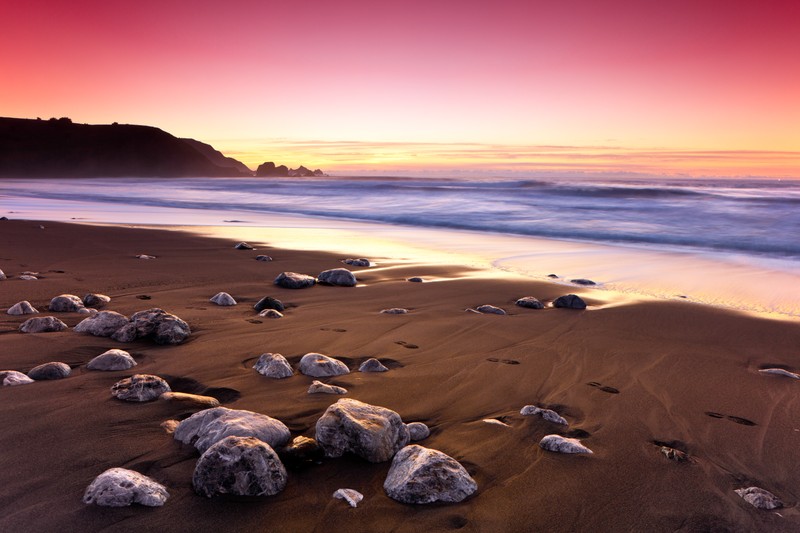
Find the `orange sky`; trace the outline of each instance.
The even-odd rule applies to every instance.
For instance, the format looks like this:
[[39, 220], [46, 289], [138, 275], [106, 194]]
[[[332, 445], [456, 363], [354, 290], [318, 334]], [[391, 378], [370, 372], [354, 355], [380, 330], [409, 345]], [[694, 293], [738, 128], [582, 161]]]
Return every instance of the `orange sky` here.
[[621, 171], [702, 175], [800, 176], [800, 2], [788, 1], [540, 1], [536, 0], [367, 2], [363, 0], [289, 2], [281, 1], [178, 2], [173, 0], [125, 2], [89, 0], [11, 0], [4, 5], [0, 26], [0, 115], [20, 117], [70, 116], [75, 122], [148, 124], [207, 142], [253, 167], [266, 160], [338, 171], [447, 169], [486, 171]]

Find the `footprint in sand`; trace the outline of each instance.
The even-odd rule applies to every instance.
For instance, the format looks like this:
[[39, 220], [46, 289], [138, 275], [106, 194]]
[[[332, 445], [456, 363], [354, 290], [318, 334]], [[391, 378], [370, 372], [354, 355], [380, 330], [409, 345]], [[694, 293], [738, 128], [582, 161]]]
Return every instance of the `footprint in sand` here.
[[614, 394], [619, 394], [619, 390], [613, 387], [601, 385], [603, 384], [596, 382], [590, 382], [586, 384], [588, 385], [597, 388], [602, 391], [607, 393]]
[[402, 346], [408, 349], [418, 349], [419, 347], [420, 346], [404, 341], [397, 341], [394, 343]]
[[505, 359], [491, 358], [487, 358], [486, 360], [492, 362], [496, 362], [511, 365], [517, 365], [521, 363], [517, 360]]
[[720, 419], [725, 418], [731, 421], [741, 425], [750, 426], [756, 426], [756, 423], [748, 419], [732, 415], [725, 415], [720, 413], [709, 411], [703, 413], [710, 417]]

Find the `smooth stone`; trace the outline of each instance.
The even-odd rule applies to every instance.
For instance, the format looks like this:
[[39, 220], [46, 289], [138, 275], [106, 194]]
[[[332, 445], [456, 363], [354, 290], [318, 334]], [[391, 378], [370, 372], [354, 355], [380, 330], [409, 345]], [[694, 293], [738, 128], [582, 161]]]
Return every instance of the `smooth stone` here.
[[783, 507], [783, 502], [772, 493], [759, 487], [752, 486], [747, 488], [737, 489], [734, 491], [748, 503], [759, 509], [766, 510], [770, 510]]
[[564, 295], [557, 298], [553, 301], [553, 306], [557, 308], [580, 309], [586, 309], [586, 304], [583, 299], [578, 296], [574, 294], [567, 294], [569, 295]]
[[404, 308], [387, 308], [389, 309], [384, 309], [379, 312], [382, 314], [406, 314], [410, 311], [409, 310]]
[[527, 296], [516, 300], [515, 304], [518, 306], [527, 308], [536, 309], [544, 309], [544, 304], [536, 298], [531, 296]]
[[291, 272], [283, 272], [275, 278], [273, 283], [281, 287], [289, 289], [298, 289], [307, 288], [315, 285], [316, 281], [314, 277], [302, 274]]
[[2, 382], [2, 386], [13, 386], [29, 384], [35, 381], [29, 377], [24, 373], [12, 370], [8, 370], [6, 371], [0, 371], [0, 382]]
[[96, 477], [87, 488], [82, 500], [86, 504], [94, 504], [107, 507], [124, 507], [135, 503], [146, 506], [154, 507], [163, 505], [169, 496], [165, 487], [154, 480], [137, 472], [122, 468], [111, 468]]
[[97, 313], [99, 311], [96, 309], [83, 307], [75, 311], [79, 314], [88, 314], [93, 315]]
[[325, 412], [316, 423], [316, 441], [322, 448], [327, 457], [340, 457], [347, 451], [374, 463], [387, 461], [399, 450], [409, 442], [409, 433], [399, 414], [389, 409], [364, 403], [357, 400], [344, 398], [329, 406]]
[[259, 255], [255, 257], [255, 260], [265, 262], [269, 262], [273, 260], [274, 259], [270, 256], [266, 255]]
[[413, 504], [425, 504], [439, 501], [453, 503], [460, 502], [477, 491], [477, 484], [462, 465], [457, 461], [443, 452], [418, 445], [409, 445], [400, 450], [394, 458], [384, 483], [384, 489], [389, 497], [402, 503]]
[[570, 283], [586, 286], [593, 286], [597, 283], [593, 281], [588, 279], [573, 279], [569, 281], [572, 282]]
[[94, 293], [90, 293], [85, 295], [82, 301], [85, 307], [101, 307], [110, 302], [111, 298], [106, 295]]
[[193, 488], [199, 495], [209, 497], [222, 494], [241, 496], [270, 496], [281, 492], [286, 486], [288, 479], [286, 470], [280, 459], [270, 445], [254, 437], [228, 436], [208, 448], [201, 456], [196, 465], [192, 479]]
[[359, 372], [385, 372], [389, 369], [381, 363], [378, 359], [374, 358], [370, 358], [365, 361], [359, 366]]
[[269, 318], [274, 319], [283, 318], [284, 314], [274, 309], [266, 309], [261, 311], [258, 316], [265, 318]]
[[225, 292], [219, 292], [210, 299], [210, 302], [214, 303], [220, 306], [233, 306], [237, 305], [236, 300], [229, 294]]
[[38, 277], [31, 275], [27, 274], [23, 274], [19, 276], [18, 279], [27, 281], [38, 280]]
[[312, 352], [304, 355], [301, 359], [298, 367], [300, 372], [305, 375], [313, 377], [328, 377], [348, 374], [350, 369], [342, 362], [334, 358], [321, 354]]
[[253, 250], [254, 248], [250, 245], [245, 242], [240, 242], [234, 246], [235, 249], [240, 250]]
[[520, 414], [526, 416], [538, 415], [545, 420], [554, 423], [567, 426], [568, 422], [556, 412], [552, 410], [540, 408], [532, 405], [526, 405], [521, 409]]
[[288, 445], [283, 448], [278, 450], [279, 456], [286, 467], [292, 469], [301, 469], [312, 464], [320, 463], [324, 457], [324, 452], [314, 439], [302, 436], [297, 436]]
[[35, 380], [56, 380], [68, 377], [71, 373], [70, 366], [62, 362], [49, 362], [37, 366], [31, 369], [28, 373], [28, 377]]
[[347, 389], [337, 386], [326, 384], [319, 381], [315, 379], [310, 386], [307, 392], [309, 394], [323, 393], [328, 394], [347, 394]]
[[137, 259], [148, 260], [156, 259], [156, 256], [149, 255], [145, 254], [140, 254], [135, 256]]
[[201, 406], [206, 408], [217, 407], [221, 404], [215, 397], [200, 395], [178, 392], [166, 392], [160, 395], [160, 399], [173, 402], [185, 403], [196, 406]]
[[127, 351], [116, 349], [110, 349], [89, 361], [86, 368], [90, 370], [105, 371], [110, 371], [127, 370], [138, 364]]
[[63, 294], [53, 298], [49, 305], [49, 311], [54, 312], [76, 312], [84, 307], [83, 301], [77, 296], [69, 294]]
[[351, 507], [356, 508], [359, 502], [363, 500], [363, 494], [353, 489], [343, 488], [342, 489], [338, 489], [333, 493], [332, 497], [336, 499], [341, 499], [346, 501]]
[[276, 449], [289, 442], [291, 436], [288, 428], [280, 421], [266, 415], [245, 410], [235, 410], [222, 407], [216, 407], [198, 412], [185, 419], [179, 424], [174, 433], [174, 438], [186, 444], [192, 445], [202, 453], [208, 449], [214, 444], [229, 436], [253, 437], [265, 442]]
[[136, 374], [128, 378], [116, 382], [111, 388], [112, 396], [120, 400], [132, 402], [144, 402], [156, 400], [162, 393], [172, 391], [167, 382], [158, 376], [146, 374]]
[[351, 266], [360, 267], [369, 267], [371, 264], [370, 260], [365, 258], [347, 258], [342, 262]]
[[327, 285], [349, 287], [354, 287], [357, 283], [355, 275], [350, 271], [344, 268], [337, 268], [335, 269], [325, 270], [318, 275], [318, 283]]
[[167, 313], [158, 307], [138, 312], [131, 316], [129, 323], [115, 332], [111, 338], [119, 342], [131, 342], [139, 338], [148, 337], [160, 344], [180, 344], [190, 335], [191, 330], [188, 324], [177, 316]]
[[791, 372], [787, 370], [778, 368], [768, 368], [759, 370], [760, 373], [767, 374], [777, 375], [787, 377], [794, 379], [800, 379], [800, 375], [796, 373]]
[[423, 278], [419, 277], [411, 277], [406, 280], [409, 282], [421, 283], [424, 281]]
[[7, 310], [7, 314], [17, 316], [27, 314], [38, 314], [39, 312], [36, 308], [31, 305], [29, 301], [20, 301], [12, 306]]
[[492, 305], [487, 304], [477, 307], [476, 310], [480, 313], [487, 314], [507, 315], [506, 311], [501, 308]]
[[410, 440], [414, 442], [426, 439], [430, 434], [430, 430], [426, 424], [419, 422], [413, 422], [406, 424], [406, 426], [409, 432]]
[[28, 319], [19, 326], [19, 330], [24, 333], [58, 332], [68, 329], [68, 326], [63, 322], [55, 317], [49, 316], [44, 317], [36, 317]]
[[593, 452], [582, 444], [578, 439], [566, 438], [559, 435], [551, 434], [542, 438], [539, 444], [540, 447], [546, 450], [554, 452], [572, 454], [583, 453], [592, 454]]
[[264, 353], [259, 358], [254, 365], [253, 368], [260, 374], [270, 378], [279, 379], [290, 377], [293, 375], [293, 371], [288, 361], [283, 355], [276, 353]]
[[128, 317], [119, 313], [112, 311], [102, 311], [83, 320], [75, 326], [74, 331], [81, 333], [87, 333], [95, 336], [106, 337], [110, 337], [117, 331], [129, 323]]
[[254, 309], [256, 312], [260, 312], [266, 309], [273, 309], [282, 313], [285, 309], [284, 304], [279, 300], [270, 296], [266, 296], [261, 299], [254, 305]]

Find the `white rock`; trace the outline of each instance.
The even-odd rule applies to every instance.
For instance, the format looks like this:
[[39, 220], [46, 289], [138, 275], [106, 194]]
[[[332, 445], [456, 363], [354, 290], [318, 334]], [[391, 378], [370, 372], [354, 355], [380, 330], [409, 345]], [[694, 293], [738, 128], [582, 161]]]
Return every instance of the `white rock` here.
[[2, 386], [13, 386], [29, 384], [34, 382], [35, 380], [32, 379], [25, 374], [21, 372], [10, 370], [5, 371], [0, 371], [0, 381], [2, 384]]
[[347, 389], [337, 386], [326, 384], [321, 382], [315, 379], [310, 386], [307, 392], [309, 394], [321, 393], [330, 394], [347, 394]]
[[363, 494], [353, 489], [344, 488], [336, 490], [333, 494], [333, 498], [345, 500], [351, 507], [356, 508], [359, 502], [363, 500]]
[[23, 274], [17, 277], [19, 278], [17, 279], [29, 281], [35, 280], [38, 280], [38, 277], [31, 275], [25, 274]]
[[165, 487], [152, 479], [134, 471], [122, 468], [110, 468], [95, 478], [86, 490], [83, 499], [83, 503], [111, 507], [124, 507], [135, 503], [151, 507], [162, 506], [170, 496]]
[[408, 309], [402, 308], [387, 308], [389, 309], [384, 309], [379, 312], [382, 314], [406, 314], [409, 312]]
[[86, 368], [90, 370], [105, 371], [111, 371], [126, 370], [138, 365], [130, 354], [126, 351], [118, 349], [110, 349], [89, 361]]
[[425, 504], [435, 502], [460, 502], [472, 494], [477, 490], [477, 484], [462, 465], [456, 460], [440, 451], [427, 448], [417, 445], [409, 445], [400, 450], [395, 456], [384, 484], [384, 488], [388, 496], [397, 501], [410, 504]]
[[389, 369], [381, 363], [378, 359], [374, 358], [370, 358], [365, 361], [359, 366], [359, 372], [364, 372], [368, 373], [373, 372], [385, 372]]
[[29, 314], [37, 314], [40, 312], [35, 308], [27, 301], [20, 301], [12, 306], [7, 310], [7, 314], [16, 316], [20, 315]]
[[259, 358], [253, 367], [258, 373], [270, 378], [279, 379], [290, 377], [293, 375], [293, 371], [289, 363], [283, 355], [276, 353], [264, 353]]
[[314, 377], [327, 377], [341, 375], [349, 373], [348, 367], [342, 362], [334, 358], [321, 354], [312, 352], [304, 355], [301, 359], [299, 365], [299, 369], [302, 374]]
[[430, 435], [430, 431], [427, 425], [423, 423], [419, 422], [413, 422], [406, 424], [406, 426], [409, 432], [410, 440], [413, 442], [423, 440]]
[[74, 331], [81, 333], [87, 333], [95, 336], [106, 337], [110, 337], [121, 328], [129, 323], [128, 317], [119, 313], [112, 311], [101, 311], [83, 320], [75, 326]]
[[211, 302], [216, 304], [220, 306], [232, 306], [237, 305], [236, 300], [229, 294], [225, 292], [219, 292], [210, 299]]
[[0, 269], [0, 280], [6, 280], [7, 278], [4, 272]]
[[291, 438], [289, 430], [282, 422], [266, 415], [244, 410], [235, 410], [222, 407], [216, 407], [198, 412], [185, 419], [179, 424], [174, 433], [174, 438], [186, 444], [194, 445], [200, 452], [204, 452], [215, 443], [229, 436], [248, 437], [253, 437], [267, 443], [274, 448], [279, 448], [288, 442]]
[[19, 330], [24, 333], [58, 332], [68, 329], [68, 326], [60, 320], [51, 316], [47, 316], [45, 317], [36, 317], [28, 319], [19, 326]]
[[539, 446], [546, 450], [561, 453], [574, 454], [581, 453], [592, 454], [593, 452], [582, 444], [578, 439], [566, 438], [559, 435], [552, 434], [546, 436], [540, 441]]
[[545, 420], [558, 424], [567, 426], [568, 422], [554, 411], [553, 410], [540, 408], [532, 405], [526, 405], [521, 409], [520, 414], [526, 416], [538, 415]]

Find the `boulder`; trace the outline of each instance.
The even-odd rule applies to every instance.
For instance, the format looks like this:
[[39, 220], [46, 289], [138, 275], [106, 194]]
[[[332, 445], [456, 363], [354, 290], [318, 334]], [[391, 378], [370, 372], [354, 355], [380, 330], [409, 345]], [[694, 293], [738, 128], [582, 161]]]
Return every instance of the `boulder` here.
[[382, 314], [406, 314], [409, 312], [408, 309], [402, 308], [387, 308], [389, 309], [384, 309], [379, 312]]
[[518, 306], [533, 309], [544, 309], [544, 304], [536, 298], [531, 296], [527, 296], [516, 300], [515, 304]]
[[360, 267], [369, 267], [371, 264], [370, 260], [365, 258], [346, 258], [342, 262], [351, 266]]
[[759, 509], [766, 510], [770, 510], [783, 507], [783, 502], [772, 493], [759, 487], [752, 486], [746, 488], [736, 489], [735, 492], [748, 503]]
[[82, 301], [85, 307], [101, 307], [111, 301], [110, 297], [106, 295], [93, 293], [90, 293], [85, 295]]
[[547, 435], [541, 439], [539, 446], [544, 449], [549, 451], [561, 453], [574, 454], [581, 453], [592, 454], [593, 452], [582, 444], [578, 439], [568, 438], [559, 435], [551, 434], [552, 435]]
[[477, 491], [477, 484], [462, 465], [457, 461], [443, 452], [416, 445], [409, 445], [400, 450], [394, 458], [384, 483], [384, 489], [389, 497], [399, 502], [411, 504], [425, 504], [435, 502], [460, 502]]
[[105, 371], [110, 371], [127, 370], [138, 364], [129, 353], [125, 351], [117, 349], [111, 349], [95, 357], [87, 364], [86, 368], [90, 370]]
[[202, 454], [195, 467], [192, 482], [195, 492], [202, 496], [210, 497], [222, 494], [228, 494], [238, 496], [269, 496], [277, 494], [285, 488], [288, 478], [286, 471], [278, 456], [269, 444], [253, 437], [228, 436], [212, 445]]
[[294, 469], [301, 469], [312, 464], [316, 464], [322, 461], [324, 454], [322, 449], [314, 439], [302, 436], [296, 436], [292, 442], [283, 448], [277, 450], [282, 461], [287, 468]]
[[270, 378], [279, 379], [290, 377], [293, 375], [293, 371], [289, 363], [283, 355], [276, 353], [264, 353], [259, 358], [253, 367], [258, 373]]
[[214, 303], [220, 306], [233, 306], [237, 305], [236, 300], [229, 294], [225, 292], [219, 292], [210, 299], [210, 302]]
[[240, 250], [253, 250], [254, 248], [250, 245], [245, 242], [240, 242], [234, 246], [235, 249]]
[[167, 382], [158, 376], [146, 374], [137, 374], [119, 381], [111, 387], [112, 396], [120, 400], [135, 402], [145, 402], [155, 400], [162, 394], [171, 390]]
[[118, 330], [112, 335], [112, 339], [121, 342], [131, 342], [139, 338], [150, 338], [159, 344], [179, 344], [185, 340], [191, 332], [189, 325], [181, 319], [158, 308], [154, 308], [138, 312], [131, 316], [130, 322]]
[[574, 294], [567, 294], [569, 295], [564, 295], [557, 298], [553, 301], [553, 306], [557, 308], [580, 309], [586, 309], [586, 304], [583, 299], [578, 296]]
[[381, 363], [378, 359], [374, 358], [370, 358], [365, 361], [359, 366], [359, 372], [385, 372], [389, 369]]
[[524, 416], [530, 416], [537, 415], [546, 420], [553, 423], [567, 426], [569, 424], [566, 420], [553, 410], [540, 408], [532, 405], [526, 405], [521, 409], [520, 414]]
[[115, 332], [129, 323], [129, 319], [125, 315], [112, 311], [102, 311], [83, 320], [75, 326], [74, 331], [81, 333], [87, 333], [95, 336], [106, 337], [112, 336]]
[[166, 392], [160, 395], [160, 399], [172, 402], [186, 404], [192, 406], [198, 406], [208, 408], [218, 407], [220, 404], [219, 400], [213, 397], [179, 392]]
[[262, 311], [261, 311], [258, 316], [265, 318], [277, 319], [278, 318], [283, 318], [284, 315], [280, 312], [274, 309], [266, 309]]
[[323, 393], [328, 394], [347, 394], [347, 389], [337, 386], [326, 384], [319, 381], [315, 379], [310, 386], [307, 392], [309, 394]]
[[333, 494], [333, 498], [345, 500], [351, 507], [356, 508], [358, 504], [363, 498], [363, 494], [353, 489], [344, 488], [342, 489], [337, 489]]
[[337, 286], [352, 287], [356, 285], [357, 281], [355, 275], [350, 271], [344, 268], [337, 268], [335, 269], [325, 270], [319, 274], [317, 279], [318, 283], [328, 285]]
[[31, 369], [28, 373], [28, 377], [35, 380], [55, 380], [62, 379], [69, 376], [71, 372], [70, 366], [62, 362], [49, 362], [37, 366]]
[[269, 262], [273, 260], [274, 259], [270, 256], [266, 255], [259, 255], [255, 257], [255, 260], [263, 262]]
[[291, 438], [289, 430], [282, 422], [266, 415], [245, 410], [235, 410], [222, 407], [216, 407], [198, 412], [180, 422], [174, 433], [174, 438], [186, 444], [192, 445], [201, 452], [204, 452], [217, 442], [229, 436], [248, 437], [254, 437], [277, 449], [287, 443]]
[[334, 358], [321, 354], [312, 352], [304, 355], [301, 359], [298, 367], [300, 372], [305, 375], [313, 377], [327, 377], [341, 375], [350, 373], [348, 367], [342, 362]]
[[62, 295], [54, 297], [49, 304], [49, 310], [52, 312], [76, 312], [84, 307], [83, 301], [78, 296], [67, 294], [62, 294]]
[[593, 281], [588, 279], [573, 279], [569, 281], [572, 283], [584, 286], [593, 286], [597, 283]]
[[15, 386], [20, 385], [29, 384], [35, 381], [23, 373], [17, 371], [11, 370], [7, 370], [5, 371], [0, 371], [0, 383], [4, 386]]
[[283, 272], [274, 279], [274, 284], [287, 289], [298, 289], [307, 288], [315, 285], [316, 281], [312, 276], [291, 272]]
[[501, 308], [492, 305], [487, 304], [476, 307], [476, 311], [482, 314], [488, 314], [507, 315], [506, 311]]
[[20, 301], [12, 306], [7, 310], [7, 314], [17, 316], [27, 314], [37, 314], [40, 312], [35, 308], [27, 301]]
[[364, 403], [353, 399], [340, 399], [328, 408], [316, 424], [316, 441], [322, 448], [327, 457], [341, 457], [345, 452], [350, 452], [374, 463], [387, 461], [399, 450], [409, 442], [409, 432], [397, 413], [389, 409]]
[[427, 425], [423, 423], [419, 422], [413, 422], [406, 424], [410, 437], [410, 441], [414, 442], [426, 439], [430, 435], [430, 431]]
[[261, 299], [254, 305], [254, 309], [256, 312], [260, 312], [266, 309], [273, 309], [282, 312], [285, 310], [284, 304], [279, 300], [270, 296], [266, 296]]
[[19, 326], [19, 330], [24, 333], [58, 332], [68, 329], [68, 326], [60, 320], [51, 316], [47, 316], [45, 317], [36, 317], [28, 319]]
[[110, 468], [95, 478], [87, 488], [83, 497], [83, 503], [109, 507], [124, 507], [135, 503], [149, 507], [162, 506], [170, 496], [165, 487], [154, 480], [137, 472], [122, 468]]

